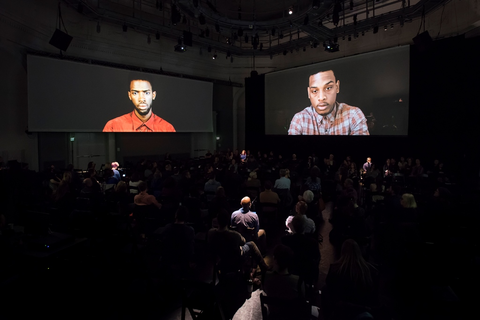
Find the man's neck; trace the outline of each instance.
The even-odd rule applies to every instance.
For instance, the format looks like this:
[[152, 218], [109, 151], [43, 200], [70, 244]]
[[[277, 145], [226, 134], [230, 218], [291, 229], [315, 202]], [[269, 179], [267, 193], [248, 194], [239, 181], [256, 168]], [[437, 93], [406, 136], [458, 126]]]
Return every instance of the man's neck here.
[[148, 121], [152, 115], [153, 114], [151, 110], [147, 115], [143, 115], [137, 114], [139, 113], [135, 110], [134, 112], [137, 117], [140, 121], [144, 122], [144, 123]]

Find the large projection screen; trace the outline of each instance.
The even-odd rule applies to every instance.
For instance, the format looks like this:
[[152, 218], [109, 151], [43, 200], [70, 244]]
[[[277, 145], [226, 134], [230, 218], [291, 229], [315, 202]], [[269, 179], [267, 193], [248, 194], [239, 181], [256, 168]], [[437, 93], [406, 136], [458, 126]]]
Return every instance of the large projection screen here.
[[152, 103], [153, 113], [173, 125], [176, 132], [213, 132], [212, 115], [212, 105], [213, 83], [141, 72], [51, 58], [32, 55], [28, 55], [27, 65], [28, 69], [28, 130], [34, 132], [101, 132], [108, 121], [114, 118], [133, 112], [134, 106], [128, 95], [130, 81], [136, 79], [144, 79], [151, 83], [152, 90], [156, 92], [156, 98]]
[[308, 97], [307, 90], [310, 75], [327, 70], [333, 70], [336, 78], [340, 83], [339, 93], [337, 95], [337, 102], [346, 104], [360, 108], [367, 120], [370, 135], [408, 135], [409, 87], [409, 46], [403, 46], [394, 48], [353, 56], [267, 74], [265, 78], [265, 133], [271, 135], [287, 135], [290, 123], [294, 115], [311, 105]]

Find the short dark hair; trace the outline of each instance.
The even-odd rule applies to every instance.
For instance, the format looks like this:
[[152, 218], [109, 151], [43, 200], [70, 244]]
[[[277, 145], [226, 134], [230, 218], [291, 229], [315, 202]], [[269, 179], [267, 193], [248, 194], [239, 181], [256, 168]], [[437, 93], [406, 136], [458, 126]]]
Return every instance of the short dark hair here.
[[138, 188], [139, 191], [142, 192], [147, 190], [147, 183], [143, 181], [139, 183]]
[[272, 189], [273, 186], [271, 181], [269, 180], [267, 180], [264, 185], [265, 189], [269, 190]]
[[189, 212], [187, 207], [185, 206], [179, 206], [175, 214], [175, 217], [177, 221], [185, 222], [188, 218]]

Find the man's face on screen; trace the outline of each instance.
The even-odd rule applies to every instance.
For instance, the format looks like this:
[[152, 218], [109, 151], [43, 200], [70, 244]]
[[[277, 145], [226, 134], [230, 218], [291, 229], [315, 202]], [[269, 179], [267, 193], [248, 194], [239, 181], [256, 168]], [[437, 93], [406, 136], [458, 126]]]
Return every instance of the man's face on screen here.
[[323, 116], [329, 114], [333, 109], [335, 105], [337, 93], [339, 93], [339, 88], [340, 82], [336, 80], [333, 71], [329, 70], [330, 71], [320, 72], [309, 77], [309, 87], [307, 88], [308, 94], [311, 104], [315, 109], [318, 114]]
[[133, 80], [130, 84], [130, 90], [128, 93], [129, 98], [133, 103], [135, 107], [135, 113], [139, 116], [147, 116], [151, 114], [152, 110], [152, 103], [156, 96], [156, 92], [152, 91], [152, 87], [149, 81], [141, 80]]

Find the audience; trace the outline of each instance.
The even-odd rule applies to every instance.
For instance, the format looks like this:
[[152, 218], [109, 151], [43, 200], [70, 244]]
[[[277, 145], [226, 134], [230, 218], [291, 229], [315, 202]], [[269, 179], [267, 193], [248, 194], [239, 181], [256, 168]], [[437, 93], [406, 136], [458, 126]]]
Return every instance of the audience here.
[[[415, 275], [415, 269], [421, 265], [419, 250], [423, 250], [419, 243], [428, 243], [441, 251], [451, 245], [449, 231], [453, 225], [466, 224], [454, 210], [461, 210], [458, 204], [458, 190], [445, 183], [450, 176], [443, 172], [442, 165], [437, 159], [428, 170], [432, 178], [417, 180], [425, 171], [418, 160], [413, 167], [411, 157], [406, 162], [402, 156], [397, 165], [390, 154], [384, 170], [390, 173], [400, 172], [413, 178], [402, 181], [396, 174], [389, 182], [372, 164], [365, 177], [361, 179], [355, 163], [348, 156], [340, 167], [343, 184], [336, 194], [333, 173], [338, 171], [333, 155], [325, 159], [322, 171], [316, 167], [313, 157], [303, 160], [299, 155], [285, 161], [279, 156], [262, 154], [256, 159], [251, 155], [242, 163], [238, 153], [225, 154], [215, 151], [210, 158], [185, 162], [171, 158], [158, 162], [158, 168], [165, 168], [164, 173], [149, 164], [154, 161], [146, 159], [138, 166], [126, 163], [125, 173], [133, 172], [130, 181], [117, 175], [118, 163], [113, 162], [111, 171], [107, 165], [102, 177], [97, 176], [94, 162], [90, 163], [87, 172], [78, 174], [79, 181], [84, 181], [82, 188], [73, 185], [75, 172], [72, 165], [65, 172], [62, 179], [56, 179], [53, 167], [44, 185], [44, 194], [52, 197], [46, 203], [64, 214], [65, 219], [69, 221], [77, 197], [90, 198], [94, 193], [100, 200], [93, 223], [99, 234], [87, 234], [95, 244], [114, 243], [131, 245], [132, 259], [139, 259], [155, 252], [155, 237], [145, 229], [141, 229], [146, 235], [143, 242], [132, 241], [131, 230], [145, 221], [138, 221], [132, 206], [143, 207], [150, 206], [164, 218], [158, 239], [161, 246], [161, 262], [169, 267], [169, 272], [158, 276], [162, 278], [194, 270], [194, 264], [202, 255], [195, 256], [194, 246], [208, 245], [220, 259], [219, 268], [234, 273], [253, 257], [264, 273], [268, 268], [258, 247], [265, 253], [273, 252], [274, 272], [266, 274], [262, 286], [269, 296], [281, 295], [285, 298], [304, 296], [303, 287], [297, 287], [298, 283], [318, 284], [320, 253], [318, 239], [310, 234], [321, 227], [321, 213], [325, 206], [333, 208], [331, 241], [341, 258], [331, 265], [326, 279], [327, 287], [322, 290], [326, 316], [332, 319], [342, 319], [367, 311], [371, 312], [376, 302], [378, 271], [366, 261], [380, 262], [391, 277], [397, 277], [396, 272]], [[269, 179], [274, 179], [279, 170], [281, 175], [274, 186], [290, 195], [301, 195], [295, 207], [295, 215], [288, 217], [285, 223], [290, 233], [281, 238], [282, 245], [278, 245], [279, 236], [270, 236], [267, 248], [265, 233], [260, 227], [258, 215], [253, 210], [250, 198], [242, 198], [241, 209], [231, 214], [231, 203], [235, 204], [245, 192], [245, 186], [266, 187], [259, 197], [259, 202], [278, 204], [278, 228], [292, 207], [281, 202]], [[169, 209], [165, 202], [174, 193], [176, 198], [175, 209], [170, 217], [163, 214]], [[119, 179], [112, 193], [103, 192], [102, 183], [109, 183]], [[219, 228], [206, 232], [217, 214]], [[142, 169], [142, 175], [150, 176], [143, 183], [138, 172], [128, 171], [132, 168]], [[53, 196], [49, 190], [49, 179], [56, 181]], [[76, 226], [64, 230], [82, 235]], [[211, 192], [216, 185], [215, 193], [208, 202], [206, 191]], [[403, 267], [409, 262], [413, 270], [406, 272]], [[227, 229], [230, 225], [244, 234]], [[102, 206], [101, 202], [107, 202], [112, 205]], [[115, 214], [120, 206], [122, 214]], [[400, 261], [402, 267], [394, 268]], [[135, 195], [128, 192], [137, 190]], [[6, 229], [4, 220], [2, 231]], [[207, 172], [208, 182], [204, 179]]]

